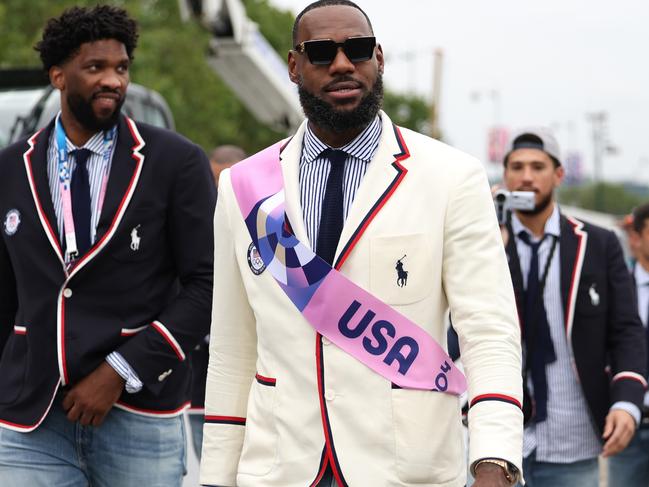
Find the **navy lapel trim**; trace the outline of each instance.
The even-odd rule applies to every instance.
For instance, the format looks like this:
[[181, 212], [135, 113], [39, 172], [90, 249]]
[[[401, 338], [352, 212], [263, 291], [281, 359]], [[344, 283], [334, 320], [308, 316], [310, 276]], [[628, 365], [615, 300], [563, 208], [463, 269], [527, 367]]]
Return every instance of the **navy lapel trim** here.
[[[57, 219], [51, 220], [53, 213], [51, 194], [49, 200], [42, 203], [38, 193], [39, 185], [42, 192], [45, 192], [42, 187], [43, 183], [38, 184], [35, 175], [32, 162], [32, 156], [35, 150], [36, 142], [40, 135], [49, 133], [49, 126], [48, 129], [42, 129], [30, 137], [27, 142], [29, 147], [23, 155], [23, 160], [25, 165], [28, 181], [32, 194], [39, 219], [48, 239], [62, 266], [64, 272], [67, 276], [67, 271], [58, 234], [51, 222]], [[47, 164], [47, 153], [48, 137], [43, 136], [39, 142], [39, 151], [41, 146], [44, 147], [45, 168]], [[47, 172], [45, 172], [45, 187], [49, 196], [49, 186], [47, 183]], [[48, 219], [48, 212], [50, 214]]]
[[[131, 148], [132, 158], [136, 161], [136, 165], [133, 171], [126, 190], [119, 204], [109, 227], [103, 235], [83, 257], [77, 261], [71, 270], [69, 278], [75, 275], [80, 270], [106, 246], [115, 233], [118, 226], [121, 221], [131, 199], [140, 177], [145, 156], [139, 152], [145, 145], [145, 143], [140, 134], [134, 122], [129, 117], [124, 117], [127, 126], [134, 142]], [[110, 180], [109, 178], [108, 188], [110, 191]], [[102, 208], [102, 217], [104, 216], [104, 212]], [[120, 133], [123, 137], [126, 133]]]
[[[588, 238], [587, 232], [583, 230], [584, 223], [572, 217], [566, 216], [565, 219], [567, 225], [562, 225], [562, 244], [560, 248], [561, 256], [562, 295], [564, 298], [565, 320], [566, 334], [571, 338], [574, 319], [574, 315], [578, 286], [581, 275]], [[569, 238], [563, 238], [566, 233]]]
[[392, 181], [384, 192], [368, 212], [343, 248], [335, 264], [334, 268], [339, 270], [349, 256], [361, 237], [364, 233], [371, 222], [390, 198], [401, 183], [408, 171], [399, 163], [411, 156], [399, 128], [393, 124], [396, 139], [400, 149], [400, 153], [394, 154], [395, 160], [392, 165], [397, 173]]

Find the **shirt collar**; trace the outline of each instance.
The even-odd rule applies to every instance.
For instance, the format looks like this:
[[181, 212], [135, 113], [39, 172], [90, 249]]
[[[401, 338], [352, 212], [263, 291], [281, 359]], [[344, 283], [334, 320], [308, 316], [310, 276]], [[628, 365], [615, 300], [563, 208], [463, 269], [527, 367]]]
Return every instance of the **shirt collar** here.
[[[342, 150], [351, 156], [367, 163], [371, 161], [377, 149], [382, 129], [382, 123], [378, 114], [373, 121], [353, 140], [347, 144], [337, 149]], [[304, 137], [303, 153], [305, 162], [310, 163], [317, 159], [323, 151], [330, 147], [319, 139], [311, 129], [309, 124], [307, 124]]]
[[[89, 139], [86, 142], [82, 147], [78, 147], [68, 138], [66, 133], [66, 147], [68, 154], [76, 150], [81, 149], [87, 149], [92, 152], [99, 155], [103, 155], [104, 145], [104, 131], [100, 131], [96, 133]], [[57, 117], [60, 118], [60, 111]]]
[[[558, 205], [555, 204], [552, 213], [546, 222], [544, 230], [544, 235], [552, 235], [558, 238], [560, 235], [560, 215]], [[515, 213], [512, 213], [512, 228], [513, 232], [517, 237], [521, 232], [525, 232], [534, 238], [535, 238], [531, 231], [526, 227], [524, 226]]]
[[643, 268], [641, 264], [636, 263], [634, 270], [634, 276], [636, 281], [636, 285], [639, 287], [644, 286], [649, 284], [649, 272]]

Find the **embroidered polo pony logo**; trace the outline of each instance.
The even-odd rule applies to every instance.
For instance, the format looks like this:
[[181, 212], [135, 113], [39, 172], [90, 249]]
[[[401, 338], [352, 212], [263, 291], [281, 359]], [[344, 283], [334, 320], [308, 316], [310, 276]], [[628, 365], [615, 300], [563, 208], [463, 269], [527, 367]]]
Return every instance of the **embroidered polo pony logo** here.
[[131, 237], [131, 242], [130, 246], [131, 250], [136, 251], [139, 249], [141, 238], [138, 234], [138, 230], [140, 227], [140, 225], [137, 225], [137, 226], [133, 228], [130, 235]]
[[408, 271], [404, 270], [403, 265], [403, 260], [406, 256], [405, 254], [401, 259], [397, 260], [395, 268], [397, 272], [397, 284], [399, 287], [403, 287], [407, 285]]

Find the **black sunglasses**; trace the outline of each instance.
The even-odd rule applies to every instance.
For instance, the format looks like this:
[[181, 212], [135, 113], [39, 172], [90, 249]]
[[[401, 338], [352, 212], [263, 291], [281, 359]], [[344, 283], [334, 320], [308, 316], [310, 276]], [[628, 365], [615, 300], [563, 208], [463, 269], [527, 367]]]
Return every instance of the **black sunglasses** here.
[[369, 36], [365, 37], [351, 37], [342, 42], [336, 42], [330, 39], [305, 41], [295, 46], [294, 50], [301, 54], [305, 53], [312, 64], [317, 65], [328, 65], [332, 63], [336, 56], [339, 48], [342, 48], [346, 56], [352, 63], [356, 63], [370, 60], [373, 56], [376, 40], [374, 36]]

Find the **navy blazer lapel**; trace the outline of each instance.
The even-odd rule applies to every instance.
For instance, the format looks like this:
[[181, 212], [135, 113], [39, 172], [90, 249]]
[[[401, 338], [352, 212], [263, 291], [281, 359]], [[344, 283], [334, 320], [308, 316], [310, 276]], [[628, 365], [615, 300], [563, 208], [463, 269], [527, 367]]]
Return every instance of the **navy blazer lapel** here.
[[115, 233], [130, 202], [140, 177], [145, 156], [139, 152], [146, 145], [134, 122], [122, 115], [118, 127], [118, 138], [111, 166], [104, 203], [98, 224], [96, 240], [90, 250], [75, 263], [69, 274], [70, 279], [91, 261], [108, 243]]
[[130, 129], [123, 115], [118, 123], [117, 141], [111, 165], [105, 198], [97, 228], [96, 241], [100, 241], [111, 225], [129, 188], [134, 172], [138, 166], [138, 159], [134, 157], [134, 148], [139, 145], [134, 133]]
[[571, 217], [567, 217], [561, 214], [561, 235], [560, 239], [561, 267], [561, 288], [562, 302], [564, 309], [566, 332], [569, 337], [571, 336], [573, 324], [576, 300], [588, 239], [588, 234], [583, 228], [584, 224], [580, 221]]
[[561, 214], [560, 221], [560, 237], [561, 283], [561, 290], [562, 304], [564, 312], [564, 319], [567, 315], [568, 311], [568, 302], [577, 253], [579, 242], [577, 237], [574, 232], [574, 228], [563, 214]]
[[45, 128], [31, 137], [28, 141], [29, 146], [23, 157], [38, 215], [44, 230], [54, 250], [63, 264], [63, 253], [59, 235], [58, 225], [49, 184], [47, 153], [49, 148], [49, 141], [54, 125], [54, 119]]
[[521, 317], [523, 298], [523, 292], [524, 286], [520, 262], [516, 246], [516, 241], [511, 224], [511, 223], [506, 224], [509, 237], [505, 249], [508, 260], [509, 269], [515, 294], [516, 303], [519, 316], [519, 323]]

